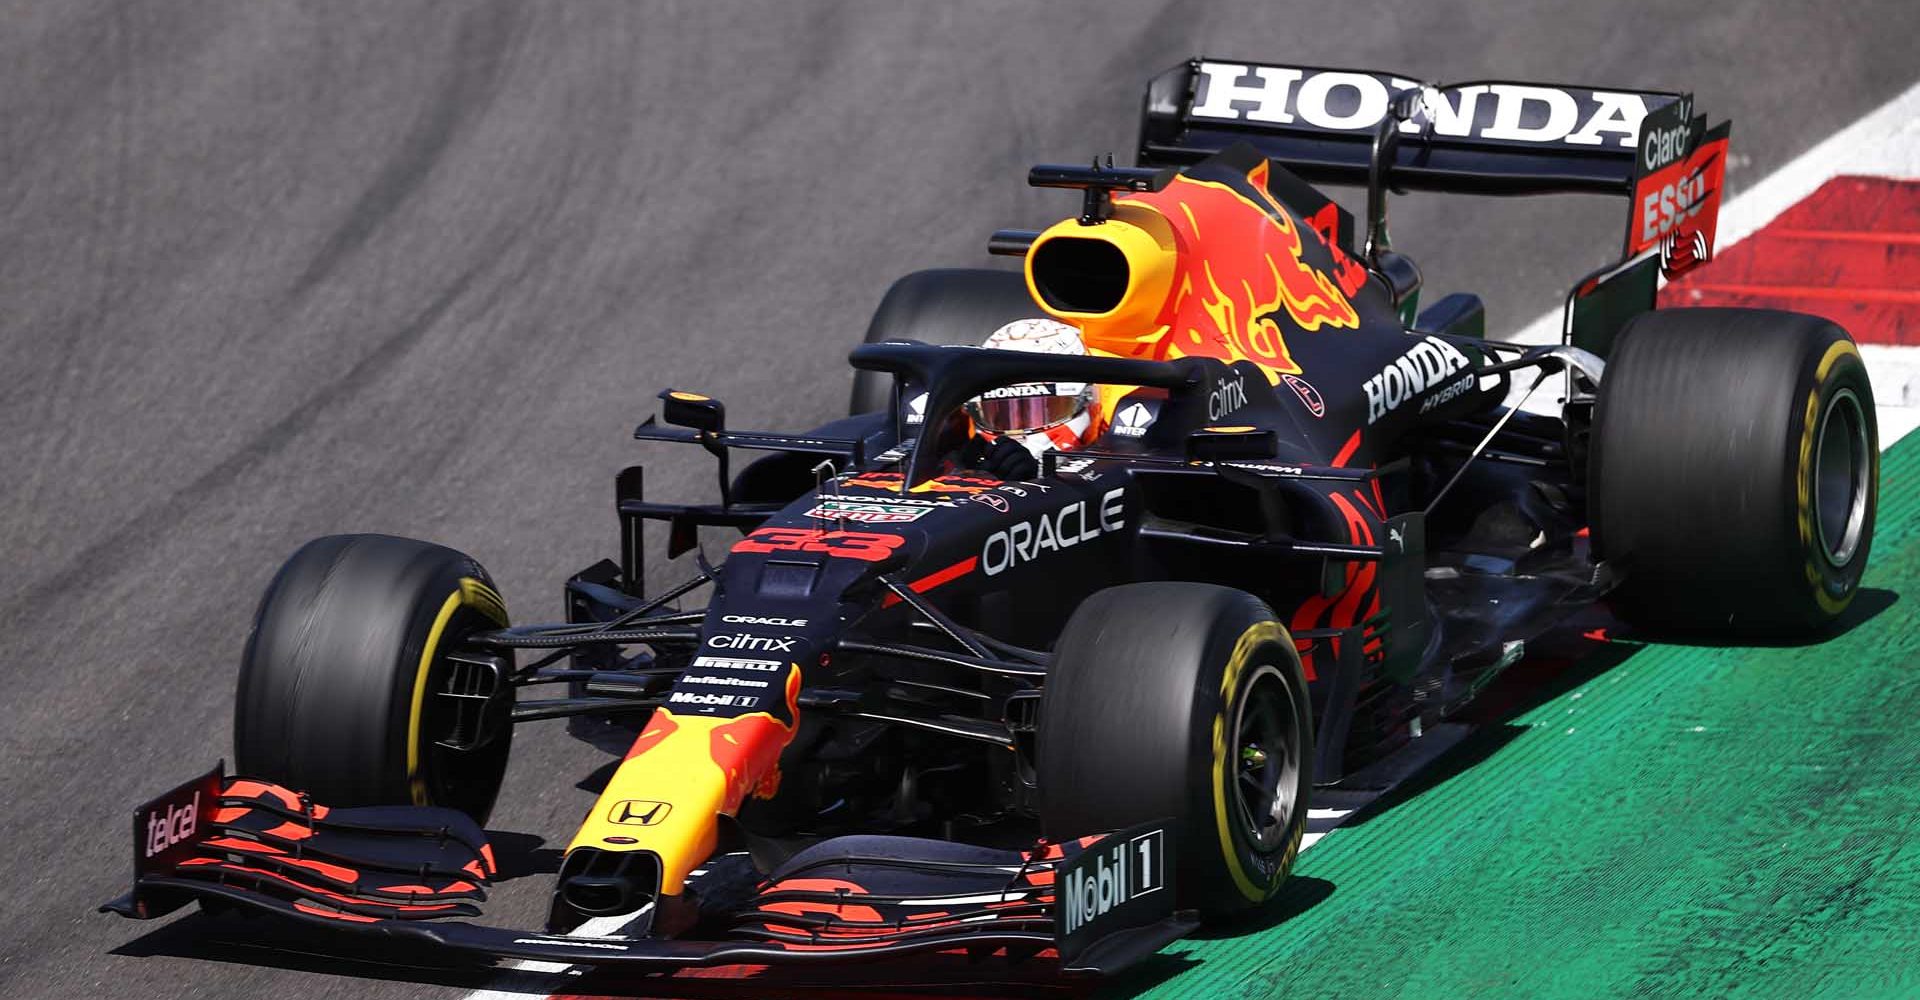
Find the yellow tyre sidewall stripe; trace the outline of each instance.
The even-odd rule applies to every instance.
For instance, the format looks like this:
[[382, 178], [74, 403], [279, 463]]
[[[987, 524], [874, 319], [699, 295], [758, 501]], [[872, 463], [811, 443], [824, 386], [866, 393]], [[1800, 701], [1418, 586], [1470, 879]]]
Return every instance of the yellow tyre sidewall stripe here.
[[[1807, 398], [1801, 438], [1798, 451], [1798, 473], [1796, 481], [1798, 535], [1806, 556], [1804, 567], [1807, 581], [1819, 606], [1828, 614], [1838, 614], [1848, 607], [1854, 595], [1853, 590], [1838, 599], [1828, 593], [1825, 583], [1826, 576], [1820, 564], [1812, 496], [1814, 439], [1819, 429], [1821, 398], [1832, 370], [1842, 357], [1851, 356], [1858, 360], [1859, 352], [1850, 340], [1842, 339], [1830, 344], [1817, 367], [1814, 384]], [[1871, 449], [1868, 491], [1877, 491], [1879, 457], [1876, 450]]]
[[1274, 643], [1283, 649], [1293, 650], [1293, 641], [1283, 625], [1273, 621], [1263, 621], [1250, 626], [1237, 640], [1222, 676], [1219, 703], [1214, 719], [1212, 739], [1212, 790], [1219, 846], [1229, 874], [1238, 890], [1249, 902], [1263, 902], [1275, 892], [1290, 870], [1304, 827], [1298, 827], [1271, 879], [1262, 882], [1246, 869], [1234, 840], [1227, 794], [1235, 766], [1232, 734], [1228, 732], [1235, 694], [1241, 678], [1254, 665], [1254, 653], [1263, 644]]
[[501, 596], [483, 581], [470, 577], [462, 577], [457, 588], [442, 604], [431, 626], [423, 646], [412, 689], [406, 745], [406, 774], [412, 800], [415, 805], [430, 805], [428, 790], [420, 768], [422, 754], [421, 731], [424, 704], [430, 670], [444, 633], [454, 614], [463, 606], [470, 607], [505, 628], [509, 623]]

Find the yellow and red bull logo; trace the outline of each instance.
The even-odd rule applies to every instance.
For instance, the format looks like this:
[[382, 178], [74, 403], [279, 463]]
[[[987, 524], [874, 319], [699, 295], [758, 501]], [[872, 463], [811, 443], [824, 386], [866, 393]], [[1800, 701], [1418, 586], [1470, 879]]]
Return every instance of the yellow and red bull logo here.
[[[1355, 288], [1306, 262], [1307, 240], [1323, 241], [1267, 192], [1268, 166], [1264, 161], [1248, 171], [1242, 184], [1177, 175], [1160, 191], [1116, 195], [1112, 223], [1085, 227], [1070, 219], [1051, 228], [1035, 241], [1036, 249], [1053, 237], [1108, 242], [1125, 260], [1126, 293], [1112, 309], [1097, 314], [1063, 307], [1036, 293], [1050, 313], [1082, 327], [1088, 347], [1110, 354], [1158, 359], [1192, 356], [1251, 361], [1264, 369], [1271, 381], [1303, 371], [1288, 349], [1284, 330], [1354, 329], [1360, 317], [1349, 296]], [[1029, 254], [1030, 280], [1038, 290], [1045, 282], [1032, 280], [1035, 255]], [[1346, 257], [1333, 247], [1335, 267]]]
[[1331, 277], [1306, 264], [1300, 224], [1265, 191], [1267, 165], [1263, 162], [1249, 174], [1250, 188], [1260, 204], [1226, 184], [1177, 176], [1162, 191], [1121, 196], [1150, 205], [1170, 222], [1183, 249], [1168, 310], [1168, 356], [1200, 355], [1252, 361], [1268, 370], [1270, 378], [1302, 372], [1291, 356], [1276, 317], [1283, 314], [1302, 330], [1358, 327], [1358, 312]]

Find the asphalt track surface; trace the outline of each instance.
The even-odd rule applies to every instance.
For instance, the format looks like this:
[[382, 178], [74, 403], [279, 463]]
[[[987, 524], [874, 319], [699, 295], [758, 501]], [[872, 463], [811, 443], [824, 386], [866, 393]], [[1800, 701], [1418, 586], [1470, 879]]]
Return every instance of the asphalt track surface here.
[[[221, 925], [196, 916], [155, 928], [91, 913], [125, 886], [130, 807], [228, 752], [233, 670], [253, 603], [279, 561], [312, 535], [361, 529], [416, 535], [467, 549], [491, 568], [520, 620], [558, 616], [558, 580], [612, 551], [611, 476], [625, 463], [647, 459], [654, 496], [703, 496], [711, 477], [704, 458], [640, 448], [627, 435], [666, 383], [721, 395], [737, 426], [804, 427], [838, 413], [849, 378], [842, 360], [892, 276], [919, 267], [977, 264], [993, 227], [1042, 224], [1073, 209], [1068, 196], [1025, 189], [1025, 166], [1130, 149], [1144, 78], [1194, 53], [1389, 68], [1428, 78], [1502, 77], [1695, 90], [1703, 108], [1735, 119], [1732, 191], [1908, 86], [1920, 8], [1904, 1], [1687, 4], [1375, 3], [800, 4], [664, 3], [0, 3], [0, 578], [0, 631], [9, 658], [0, 713], [0, 994], [10, 997], [452, 996], [475, 982], [442, 972], [419, 986], [402, 970], [219, 944]], [[1480, 290], [1496, 331], [1530, 320], [1615, 247], [1626, 207], [1596, 198], [1511, 202], [1414, 196], [1395, 204], [1397, 246], [1424, 262], [1429, 292]], [[574, 782], [605, 759], [554, 731], [523, 730], [495, 826], [563, 841], [592, 797]], [[497, 895], [489, 918], [531, 927], [544, 907], [542, 878], [526, 878]]]

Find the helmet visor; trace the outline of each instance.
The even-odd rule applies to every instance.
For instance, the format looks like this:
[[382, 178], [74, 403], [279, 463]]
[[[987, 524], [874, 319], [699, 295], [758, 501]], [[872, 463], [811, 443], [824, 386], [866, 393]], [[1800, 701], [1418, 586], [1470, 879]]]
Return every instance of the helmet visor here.
[[1030, 383], [993, 390], [967, 404], [969, 413], [980, 428], [991, 433], [1022, 433], [1042, 430], [1072, 419], [1086, 408], [1089, 394], [1083, 384]]

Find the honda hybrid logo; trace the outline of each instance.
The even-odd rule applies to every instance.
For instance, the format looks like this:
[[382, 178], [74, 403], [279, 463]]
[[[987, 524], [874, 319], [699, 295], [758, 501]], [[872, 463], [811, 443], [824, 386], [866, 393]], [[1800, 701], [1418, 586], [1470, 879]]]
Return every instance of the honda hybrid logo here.
[[[1363, 384], [1369, 407], [1368, 424], [1372, 424], [1407, 401], [1440, 384], [1454, 373], [1470, 367], [1471, 363], [1463, 353], [1445, 340], [1428, 336]], [[1464, 392], [1473, 380], [1469, 376], [1448, 387], [1448, 399]]]
[[1408, 88], [1421, 91], [1420, 108], [1398, 127], [1403, 134], [1418, 134], [1426, 130], [1443, 137], [1597, 147], [1635, 147], [1641, 124], [1650, 111], [1645, 94], [1507, 83], [1488, 83], [1441, 89], [1391, 74], [1202, 62], [1190, 116], [1240, 122], [1304, 125], [1334, 131], [1372, 131], [1387, 116], [1393, 95]]
[[664, 802], [649, 800], [623, 800], [613, 805], [608, 817], [609, 821], [616, 824], [646, 827], [656, 825], [664, 820], [671, 811], [671, 805]]

